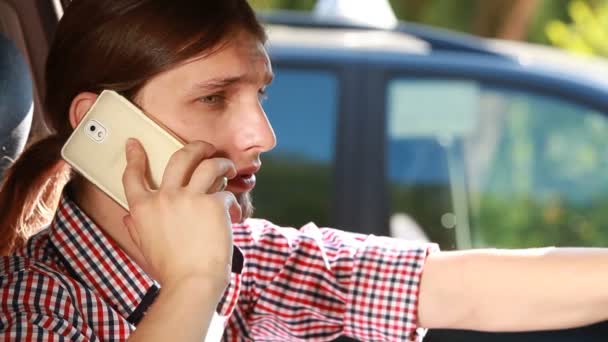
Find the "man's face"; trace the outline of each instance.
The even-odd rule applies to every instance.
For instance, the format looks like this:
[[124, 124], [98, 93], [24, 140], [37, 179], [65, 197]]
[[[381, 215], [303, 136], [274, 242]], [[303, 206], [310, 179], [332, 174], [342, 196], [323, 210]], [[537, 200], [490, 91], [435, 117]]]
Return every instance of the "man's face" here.
[[252, 206], [249, 193], [255, 185], [255, 174], [261, 167], [260, 154], [270, 150], [276, 145], [276, 138], [261, 105], [261, 100], [266, 86], [272, 81], [272, 72], [269, 59], [262, 44], [247, 34], [243, 33], [233, 38], [225, 47], [212, 55], [191, 60], [153, 78], [142, 89], [137, 96], [137, 102], [146, 112], [160, 122], [185, 141], [201, 140], [211, 144], [217, 149], [219, 156], [231, 159], [236, 165], [238, 176], [229, 182], [227, 190], [234, 193], [242, 206], [244, 219], [252, 215]]

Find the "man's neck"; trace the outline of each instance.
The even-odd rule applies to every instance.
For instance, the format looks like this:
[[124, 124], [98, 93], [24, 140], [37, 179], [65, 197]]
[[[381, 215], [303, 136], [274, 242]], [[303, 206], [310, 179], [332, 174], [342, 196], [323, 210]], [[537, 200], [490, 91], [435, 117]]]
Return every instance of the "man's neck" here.
[[123, 222], [123, 217], [129, 213], [94, 185], [81, 177], [77, 177], [70, 184], [74, 201], [93, 222], [108, 235], [146, 272], [151, 275], [144, 258], [132, 240], [128, 231]]

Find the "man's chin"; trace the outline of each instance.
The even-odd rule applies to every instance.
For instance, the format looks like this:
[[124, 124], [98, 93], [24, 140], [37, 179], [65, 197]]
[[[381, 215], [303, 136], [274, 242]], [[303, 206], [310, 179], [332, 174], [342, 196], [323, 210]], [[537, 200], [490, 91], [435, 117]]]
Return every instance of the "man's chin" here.
[[254, 209], [251, 197], [250, 192], [244, 192], [242, 193], [234, 194], [241, 208], [242, 215], [242, 219], [241, 223], [245, 221], [247, 219], [252, 217]]

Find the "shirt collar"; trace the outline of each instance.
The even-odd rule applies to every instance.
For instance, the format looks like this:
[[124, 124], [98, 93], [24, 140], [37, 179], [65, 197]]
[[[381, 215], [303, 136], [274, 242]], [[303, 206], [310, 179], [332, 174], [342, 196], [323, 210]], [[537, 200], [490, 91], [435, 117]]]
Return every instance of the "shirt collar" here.
[[51, 226], [50, 239], [52, 244], [70, 272], [75, 278], [98, 294], [118, 312], [133, 324], [137, 323], [158, 292], [159, 285], [148, 275], [107, 235], [64, 193]]

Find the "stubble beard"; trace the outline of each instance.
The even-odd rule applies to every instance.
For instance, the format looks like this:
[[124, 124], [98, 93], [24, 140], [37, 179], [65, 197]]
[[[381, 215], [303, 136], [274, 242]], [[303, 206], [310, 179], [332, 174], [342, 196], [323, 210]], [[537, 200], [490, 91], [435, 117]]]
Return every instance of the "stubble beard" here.
[[247, 219], [252, 217], [253, 216], [254, 208], [252, 202], [252, 198], [250, 192], [248, 192], [250, 191], [246, 192], [235, 194], [237, 201], [241, 208], [242, 218], [241, 223], [245, 221]]

